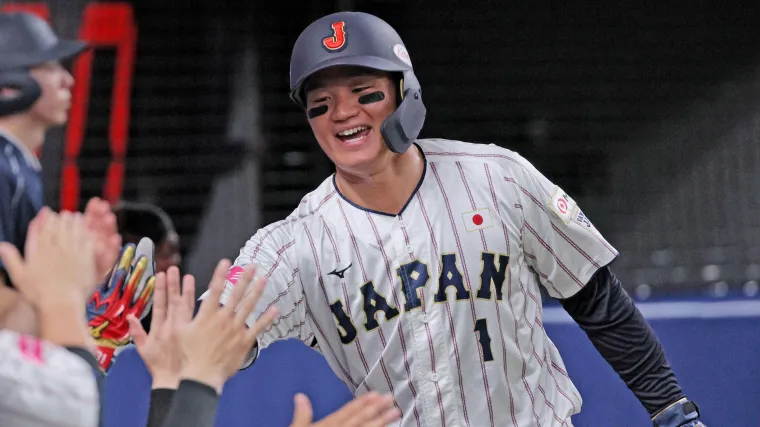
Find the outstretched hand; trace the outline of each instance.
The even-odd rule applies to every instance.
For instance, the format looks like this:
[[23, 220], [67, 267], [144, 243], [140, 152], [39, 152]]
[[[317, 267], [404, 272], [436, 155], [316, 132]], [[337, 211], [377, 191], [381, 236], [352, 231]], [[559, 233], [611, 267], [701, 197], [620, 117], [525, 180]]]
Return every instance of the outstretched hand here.
[[96, 241], [95, 246], [95, 256], [97, 272], [99, 278], [105, 277], [112, 269], [117, 259], [122, 245], [122, 241], [121, 237], [118, 233], [116, 216], [113, 212], [109, 203], [97, 197], [89, 200], [84, 211], [84, 215], [85, 221], [88, 227], [95, 236]]
[[295, 398], [295, 409], [293, 421], [290, 427], [383, 427], [399, 419], [400, 413], [395, 407], [392, 395], [382, 396], [374, 392], [370, 392], [355, 399], [317, 423], [312, 423], [313, 411], [309, 400], [304, 394], [297, 394]]
[[133, 313], [128, 316], [130, 334], [139, 354], [145, 363], [153, 378], [152, 389], [162, 388], [177, 389], [179, 382], [184, 360], [178, 334], [179, 330], [191, 322], [195, 303], [195, 278], [191, 275], [185, 275], [182, 280], [180, 293], [180, 270], [176, 267], [170, 267], [166, 273], [157, 273], [155, 283], [155, 289], [153, 297], [153, 311], [149, 335], [144, 329], [139, 319]]
[[256, 270], [252, 265], [245, 268], [240, 279], [240, 285], [235, 287], [225, 305], [221, 306], [219, 302], [225, 287], [225, 277], [230, 267], [230, 261], [225, 259], [218, 263], [209, 287], [209, 295], [202, 303], [194, 320], [181, 327], [179, 333], [181, 346], [186, 359], [186, 363], [181, 378], [194, 380], [208, 385], [214, 388], [220, 393], [225, 382], [237, 372], [261, 332], [274, 321], [277, 311], [276, 307], [272, 307], [266, 311], [252, 327], [248, 328], [245, 319], [253, 312], [265, 286], [265, 278], [258, 278], [246, 294], [247, 286], [242, 285], [251, 283]]
[[55, 304], [61, 299], [78, 301], [84, 309], [84, 302], [99, 281], [95, 271], [94, 254], [96, 243], [95, 237], [85, 226], [85, 221], [81, 214], [66, 212], [57, 214], [44, 207], [30, 224], [25, 245], [25, 258], [23, 258], [15, 246], [5, 242], [0, 242], [0, 256], [13, 282], [29, 301], [38, 306], [47, 303]]

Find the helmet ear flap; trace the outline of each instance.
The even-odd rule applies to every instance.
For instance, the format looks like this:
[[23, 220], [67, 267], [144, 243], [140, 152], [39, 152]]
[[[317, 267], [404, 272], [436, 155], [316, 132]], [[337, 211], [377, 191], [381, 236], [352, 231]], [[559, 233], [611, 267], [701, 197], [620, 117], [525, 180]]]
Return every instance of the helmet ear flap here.
[[10, 115], [24, 111], [33, 106], [42, 94], [42, 90], [38, 83], [27, 70], [14, 70], [0, 74], [0, 88], [5, 88], [12, 89], [13, 95], [6, 98], [0, 98], [0, 116]]
[[403, 75], [399, 80], [399, 91], [398, 102], [399, 104], [403, 101], [404, 97], [404, 82]]
[[[386, 143], [390, 150], [396, 153], [403, 153], [410, 147], [418, 136], [423, 125], [426, 114], [426, 108], [422, 102], [420, 89], [415, 76], [410, 71], [402, 74], [398, 84], [399, 94], [397, 101], [398, 105], [396, 109], [383, 123], [381, 127], [381, 133]], [[409, 97], [405, 97], [405, 91], [409, 90]]]

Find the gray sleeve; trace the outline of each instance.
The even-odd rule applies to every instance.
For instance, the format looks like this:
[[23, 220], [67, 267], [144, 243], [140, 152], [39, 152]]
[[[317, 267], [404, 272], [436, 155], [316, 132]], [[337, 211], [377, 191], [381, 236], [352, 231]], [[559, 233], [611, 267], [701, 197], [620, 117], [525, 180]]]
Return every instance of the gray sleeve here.
[[0, 330], [0, 425], [19, 427], [95, 427], [99, 425], [99, 416], [100, 408], [98, 387], [94, 372], [85, 360], [68, 350], [39, 339], [6, 330]]
[[210, 386], [191, 380], [183, 380], [180, 384], [172, 400], [169, 412], [162, 427], [213, 427], [215, 419], [217, 406], [219, 397], [215, 390]]

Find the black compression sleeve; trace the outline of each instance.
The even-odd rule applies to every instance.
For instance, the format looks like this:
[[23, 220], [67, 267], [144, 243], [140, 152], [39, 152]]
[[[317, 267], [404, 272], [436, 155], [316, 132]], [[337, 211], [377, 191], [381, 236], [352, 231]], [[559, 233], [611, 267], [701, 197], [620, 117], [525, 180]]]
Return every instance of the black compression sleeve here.
[[162, 427], [213, 427], [219, 398], [215, 390], [210, 386], [191, 380], [183, 380], [180, 384], [178, 389], [172, 401], [170, 409], [165, 421]]
[[597, 271], [584, 288], [575, 295], [560, 302], [564, 308], [581, 328], [585, 331], [590, 340], [598, 351], [617, 373], [650, 414], [653, 415], [684, 396], [662, 348], [655, 334], [631, 299], [607, 266]]
[[167, 416], [174, 396], [177, 390], [173, 389], [162, 389], [152, 389], [151, 394], [147, 427], [162, 427]]

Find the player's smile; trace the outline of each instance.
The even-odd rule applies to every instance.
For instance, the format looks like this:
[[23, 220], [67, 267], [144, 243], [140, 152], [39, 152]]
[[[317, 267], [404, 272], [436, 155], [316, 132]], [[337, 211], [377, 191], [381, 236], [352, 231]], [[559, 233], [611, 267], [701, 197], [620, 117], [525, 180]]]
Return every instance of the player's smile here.
[[345, 129], [339, 131], [335, 135], [344, 145], [351, 146], [357, 146], [368, 140], [373, 128], [367, 125], [356, 125], [349, 127], [344, 127]]

